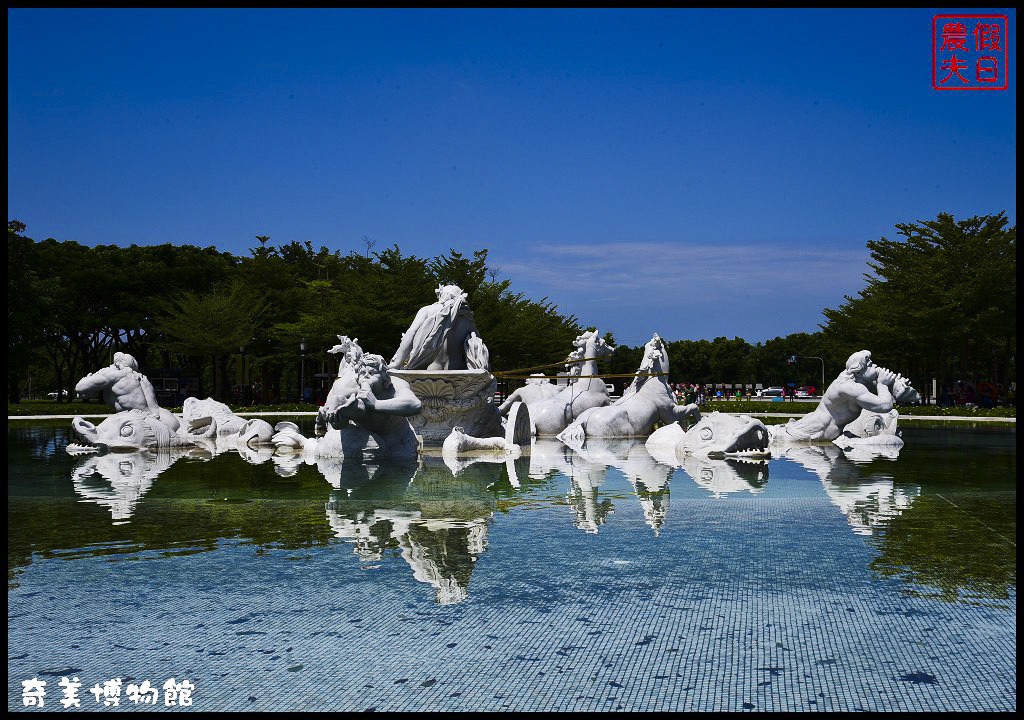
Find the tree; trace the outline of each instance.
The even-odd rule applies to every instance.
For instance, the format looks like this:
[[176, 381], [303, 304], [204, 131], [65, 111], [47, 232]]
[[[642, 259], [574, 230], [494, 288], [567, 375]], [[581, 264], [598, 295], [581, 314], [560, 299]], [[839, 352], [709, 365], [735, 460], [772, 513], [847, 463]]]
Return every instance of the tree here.
[[996, 383], [1008, 380], [1016, 342], [1016, 277], [1015, 226], [1009, 227], [1005, 212], [956, 221], [951, 214], [940, 213], [935, 220], [895, 225], [902, 239], [868, 241], [871, 258], [865, 289], [836, 309], [823, 310], [827, 323], [821, 326], [834, 353], [841, 355], [860, 349], [871, 349], [880, 362], [904, 369], [921, 384], [933, 376], [943, 380], [953, 371], [964, 381], [986, 377]]
[[179, 291], [160, 304], [156, 319], [156, 325], [166, 338], [158, 344], [173, 352], [195, 358], [207, 356], [213, 360], [214, 398], [227, 399], [227, 367], [231, 356], [252, 337], [267, 307], [264, 299], [242, 283], [236, 281], [207, 293], [202, 294], [191, 291]]
[[10, 219], [8, 229], [8, 293], [7, 316], [8, 352], [7, 357], [8, 379], [8, 402], [18, 404], [37, 349], [43, 344], [44, 332], [49, 317], [48, 308], [54, 303], [54, 296], [58, 288], [54, 279], [41, 277], [38, 257], [34, 241], [22, 234], [27, 227], [19, 221]]

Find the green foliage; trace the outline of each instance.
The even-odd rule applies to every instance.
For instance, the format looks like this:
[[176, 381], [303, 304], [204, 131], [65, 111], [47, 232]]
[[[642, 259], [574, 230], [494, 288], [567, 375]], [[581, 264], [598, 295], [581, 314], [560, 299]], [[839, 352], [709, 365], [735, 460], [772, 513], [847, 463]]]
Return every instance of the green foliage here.
[[921, 378], [1005, 381], [1010, 377], [1016, 341], [1016, 278], [1015, 227], [1009, 227], [1005, 214], [978, 216], [959, 221], [942, 212], [935, 220], [895, 225], [902, 239], [869, 241], [871, 275], [866, 273], [866, 287], [855, 297], [848, 297], [840, 308], [823, 310], [827, 323], [821, 327], [835, 355], [842, 356], [867, 347], [880, 362]]
[[22, 385], [33, 361], [34, 349], [43, 344], [43, 329], [48, 321], [48, 308], [53, 305], [55, 295], [59, 288], [54, 280], [40, 277], [39, 261], [32, 240], [22, 235], [26, 225], [13, 219], [8, 228], [8, 292], [7, 315], [8, 350], [7, 356], [8, 376], [8, 402], [18, 403], [21, 397]]
[[248, 376], [261, 384], [265, 395], [277, 399], [298, 391], [300, 338], [307, 341], [306, 361], [309, 372], [336, 369], [336, 359], [327, 353], [341, 335], [358, 338], [364, 349], [390, 359], [419, 308], [436, 300], [435, 289], [442, 284], [457, 284], [466, 291], [495, 368], [516, 368], [564, 359], [580, 329], [576, 317], [563, 315], [545, 298], [537, 302], [516, 293], [488, 267], [486, 249], [467, 257], [456, 251], [432, 259], [403, 254], [397, 245], [372, 255], [313, 248], [310, 243], [290, 242], [276, 247], [268, 236], [259, 236], [246, 258], [188, 245], [120, 248], [115, 246], [86, 247], [74, 242], [35, 241], [23, 236], [24, 224], [9, 222], [9, 267], [18, 269], [8, 282], [9, 359], [9, 386], [20, 390], [30, 369], [45, 377], [46, 390], [61, 388], [70, 391], [78, 377], [109, 363], [114, 349], [130, 351], [143, 367], [190, 367], [213, 384], [214, 395], [225, 401], [243, 347]]
[[[768, 399], [739, 400], [718, 400], [707, 402], [701, 406], [702, 413], [715, 411], [733, 413], [774, 413], [800, 415], [810, 412], [817, 406], [817, 401], [805, 400], [774, 402]], [[991, 408], [941, 407], [930, 405], [897, 405], [897, 409], [901, 416], [914, 416], [988, 418], [1016, 418], [1016, 406], [1003, 406]]]
[[[376, 253], [332, 250], [294, 241], [276, 246], [263, 235], [244, 257], [189, 245], [87, 247], [71, 241], [34, 241], [24, 235], [25, 225], [12, 219], [8, 237], [8, 395], [14, 403], [30, 372], [52, 388], [70, 391], [78, 377], [108, 363], [115, 348], [132, 353], [144, 368], [189, 366], [215, 382], [224, 400], [240, 348], [244, 347], [249, 377], [261, 383], [265, 394], [278, 399], [297, 389], [300, 366], [299, 340], [307, 339], [306, 362], [310, 372], [335, 370], [337, 359], [327, 353], [339, 334], [357, 338], [364, 349], [390, 359], [419, 308], [434, 302], [437, 285], [457, 284], [466, 292], [495, 369], [505, 371], [562, 361], [583, 329], [575, 316], [562, 314], [546, 297], [536, 301], [514, 291], [488, 264], [487, 250], [425, 258], [403, 254], [397, 245]], [[876, 362], [907, 375], [919, 390], [930, 389], [931, 377], [1007, 382], [1015, 378], [1016, 307], [1015, 232], [1003, 214], [958, 221], [942, 213], [935, 221], [896, 225], [901, 239], [868, 242], [872, 259], [865, 289], [836, 309], [825, 309], [820, 332], [791, 334], [751, 345], [740, 337], [667, 341], [671, 382], [828, 385], [854, 350], [871, 349]], [[599, 368], [609, 374], [634, 373], [642, 357], [642, 347], [617, 346], [610, 332], [604, 339], [617, 350]], [[794, 365], [785, 362], [792, 354], [800, 357]]]
[[254, 333], [266, 307], [265, 301], [255, 289], [237, 281], [210, 292], [178, 291], [165, 300], [159, 300], [155, 324], [164, 337], [156, 346], [184, 355], [199, 356], [206, 354], [230, 354], [247, 343]]
[[1005, 510], [1014, 507], [1015, 487], [994, 489], [984, 493], [958, 493], [955, 507], [939, 493], [923, 494], [905, 511], [893, 514], [881, 536], [871, 540], [879, 552], [871, 563], [872, 570], [884, 577], [896, 577], [912, 584], [914, 595], [939, 598], [947, 602], [988, 603], [993, 599], [1009, 599], [1016, 596], [1016, 557], [1009, 538], [1015, 538], [1015, 513]]

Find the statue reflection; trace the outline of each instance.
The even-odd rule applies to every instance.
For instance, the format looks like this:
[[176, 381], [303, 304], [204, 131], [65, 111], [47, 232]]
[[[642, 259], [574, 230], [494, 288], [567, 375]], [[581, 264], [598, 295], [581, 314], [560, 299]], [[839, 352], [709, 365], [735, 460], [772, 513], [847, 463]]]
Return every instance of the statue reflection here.
[[610, 499], [598, 500], [598, 489], [606, 477], [608, 465], [600, 461], [595, 461], [575, 451], [556, 438], [536, 437], [531, 448], [529, 476], [533, 479], [540, 480], [559, 473], [570, 480], [570, 489], [566, 499], [575, 512], [574, 525], [587, 533], [597, 533], [599, 526], [605, 523], [609, 514], [614, 510]]
[[174, 448], [155, 450], [140, 450], [132, 452], [108, 452], [85, 455], [72, 470], [73, 489], [83, 502], [92, 502], [106, 507], [110, 512], [115, 525], [129, 522], [143, 496], [152, 487], [158, 476], [182, 458], [204, 461], [228, 452], [236, 452], [249, 464], [259, 464], [269, 461], [274, 456], [272, 447], [237, 442], [233, 435], [209, 438], [196, 439], [193, 447]]
[[746, 492], [756, 494], [761, 493], [768, 480], [769, 464], [767, 459], [732, 457], [713, 459], [706, 456], [687, 453], [677, 454], [675, 446], [653, 443], [647, 446], [648, 450], [658, 462], [670, 467], [680, 468], [693, 480], [695, 484], [711, 493], [713, 497], [721, 499], [733, 493]]
[[168, 453], [112, 453], [90, 456], [81, 461], [71, 473], [75, 491], [84, 502], [95, 503], [110, 510], [115, 525], [128, 522], [138, 503], [153, 484], [159, 474], [168, 468], [177, 458]]
[[318, 466], [334, 487], [326, 506], [327, 519], [336, 537], [351, 544], [361, 563], [377, 562], [396, 552], [409, 565], [416, 580], [433, 586], [436, 603], [443, 605], [458, 604], [466, 599], [475, 562], [486, 549], [488, 526], [496, 506], [490, 487], [504, 479], [506, 463], [468, 463], [454, 474], [440, 457], [423, 456], [418, 462], [396, 462], [375, 466], [336, 460], [330, 463], [319, 462]]
[[187, 455], [188, 451], [166, 451], [160, 452], [139, 451], [128, 453], [107, 453], [100, 455], [89, 455], [79, 462], [72, 471], [73, 488], [83, 501], [95, 503], [108, 508], [115, 525], [128, 522], [144, 494], [150, 489], [157, 477], [179, 459]]
[[824, 444], [796, 444], [773, 450], [777, 457], [800, 464], [818, 476], [826, 493], [834, 505], [843, 513], [855, 534], [868, 536], [887, 524], [889, 520], [907, 510], [921, 494], [920, 485], [895, 485], [893, 475], [883, 472], [870, 472], [875, 461], [895, 461], [899, 455], [901, 446], [893, 444], [861, 445], [842, 448], [832, 443]]
[[[658, 537], [665, 522], [669, 507], [669, 496], [668, 487], [674, 468], [654, 457], [645, 446], [643, 438], [610, 438], [588, 437], [583, 443], [571, 445], [577, 457], [583, 459], [592, 466], [613, 467], [620, 471], [632, 487], [644, 514], [646, 523]], [[611, 512], [611, 503], [607, 499], [608, 511]], [[596, 527], [591, 531], [596, 532]]]
[[728, 458], [716, 459], [693, 455], [685, 455], [679, 462], [681, 468], [699, 486], [718, 499], [724, 498], [734, 493], [747, 492], [751, 494], [760, 494], [767, 482], [769, 464], [767, 460], [748, 460]]

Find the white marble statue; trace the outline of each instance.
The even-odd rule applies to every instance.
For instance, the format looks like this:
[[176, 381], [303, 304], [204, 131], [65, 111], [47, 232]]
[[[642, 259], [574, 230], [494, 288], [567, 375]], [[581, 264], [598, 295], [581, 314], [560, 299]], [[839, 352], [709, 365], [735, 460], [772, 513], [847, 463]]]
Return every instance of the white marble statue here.
[[245, 428], [249, 432], [256, 432], [263, 442], [269, 441], [271, 426], [264, 420], [249, 420], [236, 414], [225, 404], [211, 398], [201, 399], [194, 397], [185, 398], [182, 410], [182, 419], [190, 432], [209, 424], [212, 419], [216, 421], [216, 435], [222, 437], [235, 436]]
[[196, 446], [196, 439], [216, 437], [216, 420], [198, 428], [193, 432], [182, 430], [173, 430], [158, 416], [143, 410], [133, 409], [123, 411], [105, 418], [97, 425], [77, 415], [72, 421], [72, 428], [82, 443], [70, 443], [66, 448], [69, 453], [78, 454], [87, 452], [132, 451], [147, 449], [160, 450]]
[[651, 434], [656, 423], [666, 424], [675, 422], [690, 413], [691, 409], [677, 404], [676, 398], [668, 383], [668, 355], [663, 340], [655, 333], [650, 341], [645, 345], [643, 358], [631, 385], [627, 387], [621, 398], [610, 405], [591, 408], [585, 411], [559, 435], [560, 439], [578, 442], [588, 437], [645, 437]]
[[408, 458], [417, 456], [420, 443], [408, 418], [420, 412], [421, 404], [405, 381], [390, 375], [384, 359], [379, 355], [363, 353], [353, 340], [346, 352], [354, 364], [343, 367], [328, 396], [328, 401], [318, 414], [317, 423], [319, 438], [305, 438], [292, 423], [280, 423], [272, 440], [280, 451], [292, 450], [324, 457], [354, 457], [369, 453], [381, 458]]
[[444, 442], [442, 446], [442, 458], [446, 466], [456, 475], [469, 466], [477, 462], [493, 462], [502, 463], [520, 456], [521, 450], [519, 445], [507, 441], [505, 437], [498, 436], [486, 438], [478, 438], [468, 435], [457, 426]]
[[127, 410], [140, 410], [157, 417], [173, 431], [179, 430], [179, 420], [167, 410], [159, 406], [153, 386], [146, 376], [139, 372], [138, 364], [134, 357], [128, 353], [116, 352], [111, 365], [88, 375], [77, 382], [76, 391], [86, 397], [101, 397], [115, 413]]
[[[242, 453], [270, 445], [272, 432], [270, 424], [261, 419], [243, 419], [227, 411], [227, 417], [218, 417], [215, 406], [227, 407], [210, 399], [203, 401], [196, 400], [192, 410], [203, 409], [174, 430], [157, 415], [138, 409], [126, 410], [104, 418], [98, 425], [77, 415], [72, 421], [72, 428], [80, 442], [70, 443], [65, 450], [71, 454], [143, 451], [161, 451], [182, 448], [210, 448], [213, 443], [219, 453], [226, 449], [237, 449]], [[229, 429], [222, 432], [221, 419]]]
[[351, 397], [360, 391], [359, 379], [363, 353], [357, 338], [350, 338], [338, 334], [339, 343], [331, 348], [328, 353], [341, 355], [337, 377], [331, 387], [323, 405], [319, 408], [315, 424], [317, 436], [321, 436], [326, 433], [330, 418], [334, 416], [344, 403], [349, 402]]
[[597, 359], [611, 355], [615, 349], [606, 344], [596, 329], [584, 333], [576, 338], [575, 343], [577, 349], [580, 353], [580, 377], [548, 399], [529, 404], [531, 418], [538, 435], [557, 435], [590, 408], [608, 405], [610, 401], [605, 383], [597, 374]]
[[489, 370], [489, 355], [477, 333], [473, 314], [467, 302], [467, 295], [457, 286], [451, 285], [437, 287], [437, 302], [421, 308], [417, 313], [409, 329], [404, 333], [399, 347], [388, 366], [391, 369], [418, 370], [455, 370], [478, 369]]
[[[920, 398], [906, 378], [872, 362], [870, 351], [863, 350], [850, 355], [846, 367], [828, 387], [816, 409], [803, 417], [772, 429], [772, 442], [783, 442], [806, 440], [836, 440], [849, 428], [851, 436], [858, 427], [853, 424], [864, 412], [886, 415], [892, 411], [895, 402], [917, 402]], [[888, 416], [888, 420], [881, 422], [895, 434], [895, 416]], [[870, 419], [860, 421], [862, 428], [874, 427], [874, 421]]]
[[559, 393], [563, 389], [551, 382], [549, 377], [541, 373], [534, 373], [526, 381], [524, 386], [513, 391], [498, 408], [501, 415], [506, 416], [514, 403], [521, 402], [528, 406], [550, 398]]
[[727, 456], [738, 457], [765, 458], [770, 457], [769, 445], [770, 439], [768, 429], [760, 420], [744, 415], [732, 415], [716, 411], [702, 416], [695, 409], [687, 414], [698, 421], [686, 431], [678, 422], [673, 422], [654, 431], [646, 441], [646, 446], [654, 457], [667, 462], [674, 454], [678, 459], [690, 454], [720, 459]]

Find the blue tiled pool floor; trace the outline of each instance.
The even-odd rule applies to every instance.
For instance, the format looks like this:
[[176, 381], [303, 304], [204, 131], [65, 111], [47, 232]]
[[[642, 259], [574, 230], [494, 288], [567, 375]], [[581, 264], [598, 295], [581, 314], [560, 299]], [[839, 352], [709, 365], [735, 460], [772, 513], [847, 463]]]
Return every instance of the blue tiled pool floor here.
[[[8, 708], [19, 711], [62, 710], [60, 679], [79, 677], [80, 712], [105, 708], [89, 689], [119, 677], [123, 685], [187, 680], [195, 686], [190, 707], [136, 704], [120, 693], [118, 710], [574, 711], [1014, 711], [1016, 705], [1015, 449], [1005, 441], [968, 436], [963, 452], [947, 437], [928, 448], [923, 436], [905, 457], [862, 466], [835, 455], [809, 453], [801, 460], [775, 458], [762, 470], [716, 463], [670, 469], [634, 448], [608, 466], [558, 447], [518, 465], [474, 466], [455, 475], [437, 461], [391, 472], [368, 467], [354, 486], [328, 477], [320, 466], [299, 465], [283, 477], [270, 463], [251, 467], [235, 455], [201, 463], [178, 462], [145, 485], [132, 485], [126, 456], [124, 489], [98, 475], [70, 480], [77, 458], [9, 460]], [[24, 705], [22, 681], [46, 681], [45, 707]]]
[[[9, 708], [22, 710], [21, 679], [47, 679], [56, 706], [59, 677], [75, 673], [87, 687], [106, 679], [192, 679], [195, 710], [745, 710], [1009, 710], [1015, 708], [1015, 597], [1003, 607], [957, 604], [907, 595], [898, 584], [873, 577], [865, 570], [870, 551], [825, 498], [730, 499], [726, 502], [697, 499], [675, 502], [658, 537], [645, 526], [639, 506], [621, 503], [599, 534], [566, 533], [567, 507], [554, 505], [521, 513], [513, 529], [493, 519], [488, 546], [474, 569], [467, 601], [446, 607], [395, 558], [362, 564], [344, 542], [299, 552], [226, 542], [213, 551], [182, 557], [143, 553], [115, 560], [93, 556], [33, 563], [9, 595]], [[93, 695], [84, 694], [83, 709], [95, 705]]]

